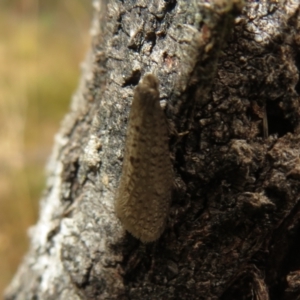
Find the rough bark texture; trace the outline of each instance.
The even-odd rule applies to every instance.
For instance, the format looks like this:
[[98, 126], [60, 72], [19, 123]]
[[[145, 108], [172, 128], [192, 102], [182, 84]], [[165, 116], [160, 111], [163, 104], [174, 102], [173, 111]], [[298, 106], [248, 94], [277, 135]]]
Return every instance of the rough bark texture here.
[[[300, 129], [299, 102], [300, 21], [298, 0], [274, 1], [247, 1], [242, 13], [234, 21], [233, 16], [239, 11], [241, 3], [237, 1], [129, 0], [94, 1], [95, 15], [92, 28], [93, 44], [84, 64], [81, 83], [73, 99], [70, 112], [66, 117], [58, 134], [49, 166], [48, 186], [41, 202], [40, 221], [30, 231], [31, 247], [6, 293], [6, 299], [267, 299], [296, 299], [300, 297]], [[165, 112], [170, 125], [170, 153], [176, 175], [171, 210], [166, 230], [157, 242], [145, 245], [124, 231], [114, 212], [113, 201], [121, 170], [127, 121], [134, 88], [145, 73], [154, 73], [160, 82], [160, 96], [166, 103]]]

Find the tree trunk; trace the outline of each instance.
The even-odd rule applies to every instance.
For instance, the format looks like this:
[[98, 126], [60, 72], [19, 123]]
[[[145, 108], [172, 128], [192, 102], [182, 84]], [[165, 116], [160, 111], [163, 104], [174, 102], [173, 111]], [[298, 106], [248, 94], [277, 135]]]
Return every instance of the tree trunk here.
[[[67, 115], [56, 138], [52, 156], [48, 166], [48, 184], [41, 203], [40, 221], [30, 231], [31, 247], [6, 293], [6, 299], [257, 299], [300, 299], [300, 129], [299, 84], [300, 4], [298, 0], [274, 1], [246, 1], [244, 8], [240, 0], [187, 1], [181, 0], [141, 0], [135, 1], [99, 0], [94, 2], [95, 14], [91, 32], [93, 37], [91, 49], [83, 66], [82, 78]], [[160, 101], [166, 104], [164, 109], [170, 129], [169, 147], [174, 176], [172, 202], [165, 230], [157, 241], [144, 244], [124, 230], [114, 211], [114, 198], [121, 174], [128, 117], [135, 87], [148, 72], [159, 80]]]

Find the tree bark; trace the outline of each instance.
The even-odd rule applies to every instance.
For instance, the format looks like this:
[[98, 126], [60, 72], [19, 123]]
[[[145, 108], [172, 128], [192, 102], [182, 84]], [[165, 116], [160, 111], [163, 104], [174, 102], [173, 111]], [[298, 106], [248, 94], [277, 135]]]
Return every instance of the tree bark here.
[[[269, 299], [298, 299], [300, 295], [300, 183], [300, 119], [299, 94], [300, 28], [299, 1], [246, 1], [244, 8], [240, 0], [189, 1], [177, 0], [132, 1], [94, 0], [95, 14], [91, 31], [93, 39], [91, 48], [83, 65], [82, 78], [70, 109], [57, 135], [51, 159], [48, 165], [48, 184], [41, 202], [40, 218], [35, 227], [30, 229], [31, 247], [6, 292], [6, 299]], [[127, 123], [134, 88], [147, 72], [156, 75], [160, 84], [160, 98], [165, 104], [165, 112], [170, 128], [170, 154], [175, 176], [171, 208], [165, 231], [156, 242], [144, 244], [125, 231], [114, 212], [114, 196], [120, 178]]]

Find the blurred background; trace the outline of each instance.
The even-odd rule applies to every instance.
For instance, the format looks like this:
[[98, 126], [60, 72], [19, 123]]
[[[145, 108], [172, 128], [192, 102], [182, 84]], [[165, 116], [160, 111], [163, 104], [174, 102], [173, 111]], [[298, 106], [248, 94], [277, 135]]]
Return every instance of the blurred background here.
[[80, 63], [84, 58], [88, 48], [90, 40], [89, 31], [92, 15], [91, 1], [83, 0], [0, 0], [0, 271], [0, 299], [5, 288], [9, 283], [28, 247], [27, 229], [37, 222], [39, 210], [38, 202], [45, 184], [44, 168], [52, 148], [54, 135], [58, 131], [62, 118], [68, 110], [71, 97], [75, 90], [80, 76]]

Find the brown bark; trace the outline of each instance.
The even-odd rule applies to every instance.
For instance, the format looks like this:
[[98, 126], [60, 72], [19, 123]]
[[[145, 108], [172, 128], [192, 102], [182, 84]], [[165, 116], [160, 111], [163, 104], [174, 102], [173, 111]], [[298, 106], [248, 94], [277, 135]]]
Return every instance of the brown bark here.
[[[72, 101], [72, 106], [58, 134], [49, 167], [48, 186], [42, 199], [40, 220], [31, 231], [31, 248], [7, 291], [6, 299], [292, 299], [300, 298], [300, 265], [299, 252], [300, 218], [299, 191], [300, 169], [299, 50], [300, 36], [299, 1], [247, 1], [240, 16], [241, 3], [237, 1], [179, 1], [147, 0], [130, 1], [94, 1], [95, 15], [92, 29], [93, 43], [84, 65], [81, 83]], [[155, 74], [160, 83], [160, 97], [167, 102], [165, 112], [170, 125], [170, 153], [175, 174], [174, 187], [171, 209], [166, 229], [158, 241], [145, 245], [124, 231], [114, 212], [113, 201], [121, 170], [127, 120], [134, 87], [146, 73]]]

